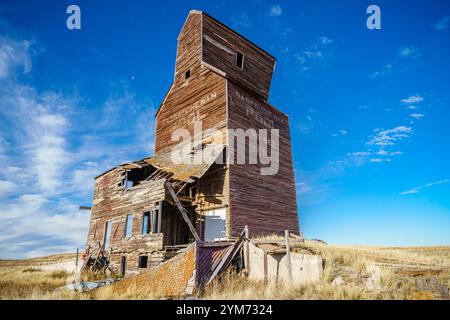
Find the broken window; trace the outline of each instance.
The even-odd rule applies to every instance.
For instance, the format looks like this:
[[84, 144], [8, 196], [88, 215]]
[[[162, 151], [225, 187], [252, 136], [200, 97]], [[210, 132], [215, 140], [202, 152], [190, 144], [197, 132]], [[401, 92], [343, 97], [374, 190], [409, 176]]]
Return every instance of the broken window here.
[[126, 189], [129, 189], [135, 186], [145, 179], [150, 176], [150, 175], [154, 170], [155, 169], [150, 166], [145, 167], [132, 169], [130, 169], [125, 172], [125, 176], [122, 182], [122, 186]]
[[185, 79], [186, 81], [189, 77], [190, 78], [191, 75], [190, 70], [187, 70], [185, 73]]
[[149, 234], [150, 232], [156, 234], [156, 233], [160, 233], [160, 219], [159, 210], [155, 209], [150, 212], [148, 212], [144, 213], [143, 218], [142, 230], [142, 234]]
[[204, 212], [205, 218], [205, 230], [204, 241], [216, 241], [225, 240], [226, 236], [226, 208], [220, 208], [222, 209], [209, 210]]
[[124, 234], [127, 238], [131, 236], [132, 234], [132, 230], [133, 216], [134, 215], [130, 214], [126, 216], [125, 226], [124, 231], [125, 229], [125, 234]]
[[151, 212], [151, 232], [157, 234], [155, 233], [159, 233], [159, 211], [160, 210], [156, 209]]
[[107, 221], [105, 224], [105, 229], [103, 243], [103, 248], [105, 249], [109, 249], [110, 244], [111, 226], [111, 221]]
[[244, 54], [240, 52], [236, 52], [236, 67], [240, 69], [243, 69], [244, 61]]
[[147, 212], [143, 214], [142, 230], [142, 234], [148, 234], [150, 231], [150, 212]]
[[148, 256], [139, 256], [138, 265], [139, 268], [147, 268], [148, 264]]

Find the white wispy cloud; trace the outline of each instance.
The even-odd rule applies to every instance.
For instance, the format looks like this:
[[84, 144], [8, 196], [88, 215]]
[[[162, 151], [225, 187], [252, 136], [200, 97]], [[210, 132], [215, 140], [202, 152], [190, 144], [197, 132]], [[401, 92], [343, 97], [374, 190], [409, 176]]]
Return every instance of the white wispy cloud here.
[[65, 135], [69, 124], [65, 117], [57, 110], [62, 106], [66, 106], [68, 102], [62, 96], [52, 93], [38, 94], [34, 88], [17, 84], [12, 84], [12, 90], [7, 92], [0, 92], [2, 99], [0, 106], [8, 117], [14, 120], [17, 126], [14, 130], [16, 134], [16, 144], [21, 147], [26, 156], [30, 161], [27, 169], [31, 172], [35, 172], [41, 190], [48, 192], [53, 192], [59, 188], [62, 184], [61, 173], [71, 161], [70, 154], [67, 149]]
[[280, 5], [274, 5], [270, 8], [270, 12], [269, 14], [270, 16], [274, 16], [277, 17], [281, 15], [283, 11]]
[[335, 43], [332, 39], [326, 36], [322, 36], [317, 39], [316, 43], [312, 44], [311, 46], [304, 50], [295, 54], [294, 57], [299, 63], [303, 71], [311, 70], [310, 69], [313, 63], [322, 62], [334, 56]]
[[438, 185], [450, 183], [450, 179], [444, 179], [446, 180], [442, 180], [429, 183], [423, 185], [407, 190], [400, 193], [402, 195], [416, 194], [420, 192], [422, 190], [426, 188], [427, 188]]
[[347, 153], [347, 156], [362, 157], [368, 156], [371, 155], [371, 152], [365, 151], [358, 151], [360, 152], [355, 152]]
[[410, 45], [412, 46], [403, 46], [397, 50], [398, 57], [399, 56], [403, 58], [411, 58], [415, 59], [419, 57], [420, 55], [420, 50], [416, 46]]
[[244, 29], [250, 27], [252, 24], [252, 22], [249, 17], [247, 13], [244, 12], [244, 13], [234, 16], [231, 19], [233, 28], [238, 29]]
[[13, 191], [16, 186], [13, 182], [5, 180], [0, 180], [0, 196], [4, 195]]
[[321, 36], [320, 38], [319, 36], [319, 43], [323, 45], [329, 45], [333, 43], [333, 40], [325, 36]]
[[392, 72], [392, 68], [393, 68], [392, 64], [386, 64], [380, 70], [372, 73], [368, 76], [372, 79], [390, 74]]
[[450, 22], [450, 17], [447, 16], [435, 22], [434, 27], [436, 30], [441, 31], [448, 29]]
[[314, 109], [310, 108], [306, 113], [306, 114], [302, 120], [298, 123], [298, 127], [301, 133], [306, 134], [310, 133], [314, 128], [321, 126], [321, 121], [316, 120], [313, 118], [313, 114], [317, 111]]
[[405, 98], [400, 100], [402, 103], [409, 104], [419, 103], [423, 101], [425, 99], [419, 95], [414, 95], [412, 96], [407, 97], [409, 98]]
[[386, 130], [375, 130], [378, 131], [375, 135], [374, 134], [371, 138], [367, 143], [369, 145], [373, 145], [382, 147], [387, 146], [393, 146], [397, 142], [405, 139], [409, 137], [412, 132], [412, 128], [405, 126], [399, 126], [394, 128]]
[[19, 41], [0, 36], [0, 79], [5, 78], [11, 76], [17, 72], [23, 73], [27, 73], [31, 71], [32, 65], [30, 55], [30, 42], [26, 40]]
[[410, 117], [420, 120], [421, 119], [426, 116], [422, 113], [412, 113], [414, 114], [410, 114]]
[[343, 129], [342, 129], [337, 132], [332, 134], [333, 137], [342, 136], [343, 136], [347, 135], [348, 131]]
[[402, 152], [398, 151], [393, 152], [389, 152], [385, 150], [382, 149], [375, 153], [378, 155], [385, 156], [389, 156], [402, 155]]
[[18, 258], [73, 250], [85, 244], [90, 212], [78, 210], [79, 205], [90, 203], [93, 189], [93, 177], [110, 168], [123, 162], [139, 159], [152, 153], [154, 107], [146, 101], [139, 99], [124, 86], [111, 88], [112, 95], [102, 104], [86, 107], [78, 97], [60, 92], [39, 90], [29, 83], [25, 84], [18, 75], [31, 71], [31, 57], [27, 52], [33, 51], [28, 45], [34, 41], [8, 40], [8, 46], [0, 41], [0, 116], [9, 124], [8, 128], [0, 128], [0, 159], [2, 166], [0, 173], [0, 194], [2, 201], [0, 208], [0, 258]]
[[391, 159], [387, 158], [371, 158], [370, 161], [371, 162], [379, 163], [382, 162], [391, 162]]

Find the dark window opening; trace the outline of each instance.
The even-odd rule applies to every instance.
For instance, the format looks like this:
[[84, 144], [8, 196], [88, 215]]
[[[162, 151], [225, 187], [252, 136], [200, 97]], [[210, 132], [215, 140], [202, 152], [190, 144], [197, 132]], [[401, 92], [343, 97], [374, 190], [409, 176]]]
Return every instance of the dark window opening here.
[[125, 256], [121, 256], [120, 265], [120, 274], [123, 278], [126, 274], [126, 268], [127, 260]]
[[238, 69], [243, 69], [244, 61], [244, 54], [240, 52], [236, 52], [236, 67], [240, 68]]
[[187, 70], [185, 73], [185, 80], [187, 80], [191, 75], [190, 70]]
[[122, 182], [122, 186], [126, 189], [129, 189], [135, 186], [140, 182], [144, 180], [149, 177], [151, 173], [155, 171], [154, 167], [148, 166], [147, 167], [139, 168], [128, 170], [125, 172], [125, 176]]
[[147, 268], [148, 264], [148, 256], [139, 256], [138, 267], [141, 268]]
[[189, 191], [189, 195], [191, 198], [195, 198], [197, 193], [197, 186], [194, 186], [190, 187]]

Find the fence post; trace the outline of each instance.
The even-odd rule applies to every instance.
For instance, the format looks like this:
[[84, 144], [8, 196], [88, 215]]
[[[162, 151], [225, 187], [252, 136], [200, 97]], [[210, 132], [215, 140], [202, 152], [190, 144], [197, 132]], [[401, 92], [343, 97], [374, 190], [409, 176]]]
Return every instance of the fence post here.
[[286, 249], [286, 253], [288, 268], [288, 272], [290, 283], [292, 284], [293, 277], [292, 276], [292, 269], [291, 260], [290, 247], [289, 230], [285, 230], [285, 239]]
[[244, 230], [244, 238], [245, 236], [244, 243], [244, 264], [248, 274], [249, 274], [250, 270], [250, 265], [249, 244], [249, 230], [248, 225], [245, 225]]
[[77, 248], [76, 253], [76, 259], [75, 272], [77, 272], [78, 268], [79, 254], [79, 248]]

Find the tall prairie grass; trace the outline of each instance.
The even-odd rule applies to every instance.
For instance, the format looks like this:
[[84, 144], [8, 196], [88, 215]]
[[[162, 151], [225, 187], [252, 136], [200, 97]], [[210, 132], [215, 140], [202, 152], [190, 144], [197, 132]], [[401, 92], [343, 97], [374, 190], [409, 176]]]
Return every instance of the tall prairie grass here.
[[[320, 282], [297, 286], [288, 286], [249, 280], [245, 275], [237, 273], [232, 270], [210, 284], [198, 299], [251, 299], [255, 300], [276, 299], [411, 299], [415, 291], [415, 276], [421, 273], [407, 272], [399, 272], [400, 268], [390, 268], [389, 265], [415, 266], [422, 270], [428, 270], [437, 277], [440, 284], [450, 286], [450, 247], [401, 247], [395, 248], [341, 245], [327, 245], [312, 241], [291, 247], [294, 252], [318, 254], [323, 257], [323, 274]], [[131, 285], [123, 290], [116, 290], [112, 287], [105, 287], [89, 292], [77, 292], [57, 289], [73, 281], [75, 275], [64, 271], [48, 271], [39, 269], [39, 263], [47, 264], [67, 257], [63, 255], [23, 261], [0, 261], [0, 299], [164, 299], [162, 292], [150, 284], [146, 287]], [[388, 266], [380, 268], [381, 288], [368, 288], [366, 284], [367, 270], [376, 263]], [[86, 274], [82, 280], [97, 280], [99, 276]], [[342, 277], [345, 282], [337, 286], [332, 282], [338, 277]], [[275, 237], [265, 237], [266, 240]], [[276, 240], [283, 240], [278, 236]]]

